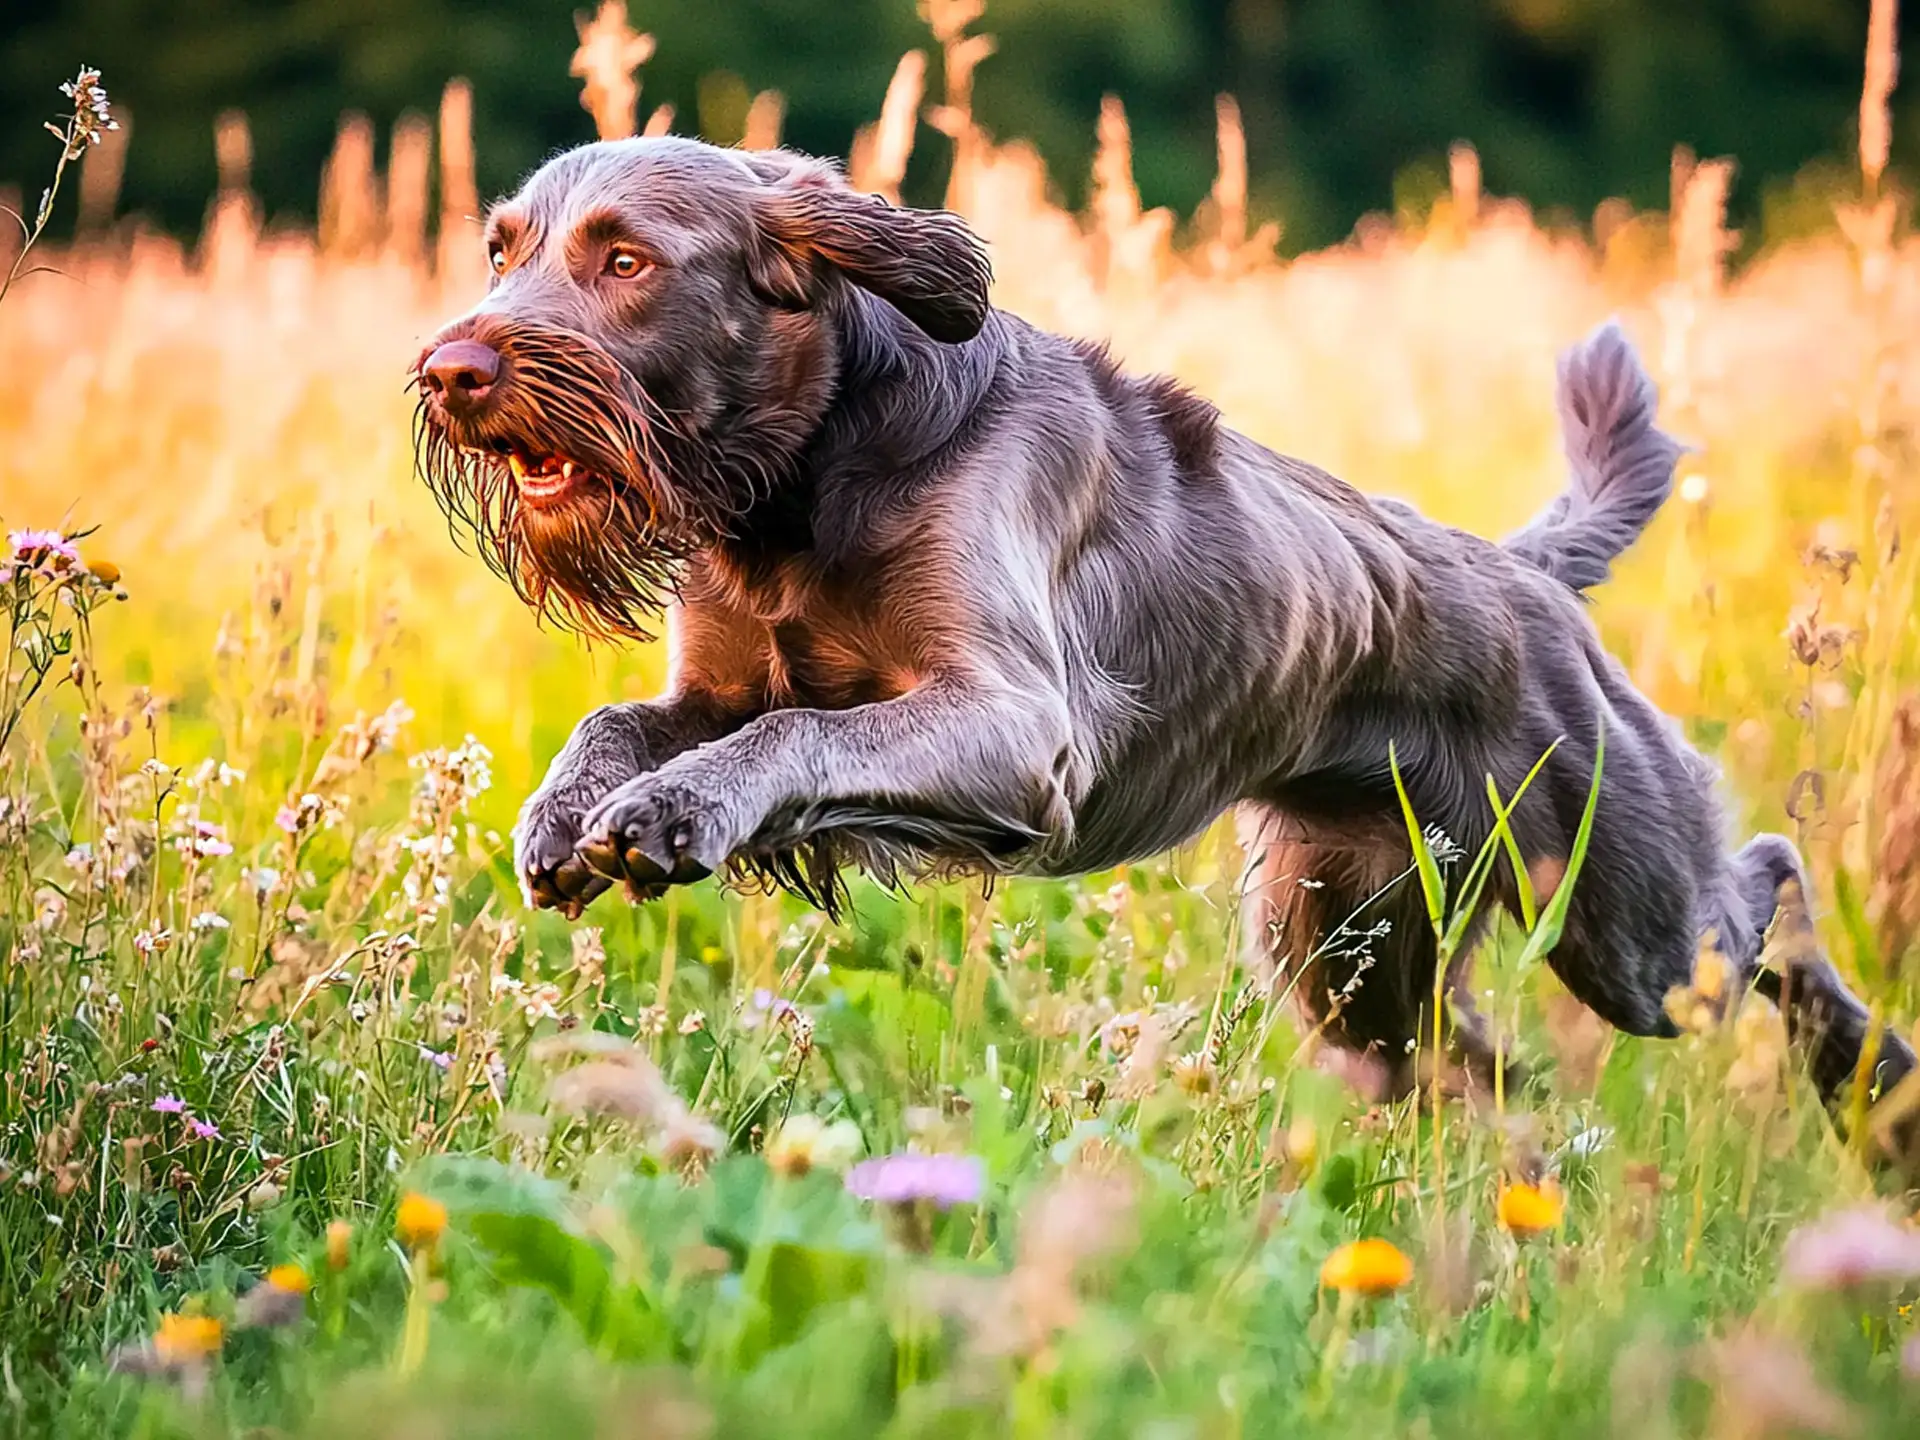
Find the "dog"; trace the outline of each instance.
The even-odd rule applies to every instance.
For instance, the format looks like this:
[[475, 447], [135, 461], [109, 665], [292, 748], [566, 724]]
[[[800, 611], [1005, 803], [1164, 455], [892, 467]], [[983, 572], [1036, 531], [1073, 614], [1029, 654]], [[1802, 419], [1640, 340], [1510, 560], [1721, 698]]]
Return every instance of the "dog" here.
[[[721, 870], [778, 884], [832, 909], [849, 865], [887, 879], [953, 872], [1071, 876], [1166, 852], [1237, 807], [1252, 853], [1249, 905], [1276, 974], [1326, 1039], [1399, 1072], [1444, 993], [1457, 1050], [1484, 1072], [1491, 1062], [1466, 982], [1471, 933], [1442, 976], [1398, 788], [1419, 820], [1471, 855], [1496, 832], [1486, 779], [1508, 798], [1540, 767], [1508, 822], [1522, 864], [1495, 867], [1484, 908], [1521, 909], [1521, 868], [1543, 901], [1565, 877], [1599, 766], [1589, 841], [1549, 962], [1574, 997], [1628, 1034], [1677, 1034], [1663, 1004], [1708, 944], [1728, 963], [1732, 996], [1754, 984], [1781, 1005], [1829, 1099], [1848, 1085], [1878, 1027], [1805, 931], [1782, 972], [1758, 964], [1783, 894], [1811, 894], [1793, 843], [1765, 834], [1728, 853], [1714, 771], [1602, 647], [1582, 601], [1668, 498], [1679, 446], [1655, 426], [1655, 390], [1620, 329], [1606, 326], [1565, 355], [1558, 380], [1570, 484], [1530, 525], [1498, 544], [1443, 526], [1240, 436], [1207, 401], [1169, 379], [1126, 375], [1101, 347], [1043, 332], [991, 306], [986, 251], [960, 218], [855, 193], [832, 166], [788, 152], [741, 152], [663, 136], [587, 145], [551, 159], [488, 218], [489, 293], [436, 337], [417, 362], [419, 468], [455, 524], [540, 616], [598, 638], [645, 639], [664, 615], [670, 681], [660, 699], [598, 708], [581, 721], [520, 815], [514, 846], [527, 900], [573, 916], [613, 883], [644, 899]], [[1881, 1089], [1914, 1069], [1913, 1051], [1888, 1032], [1868, 1064]]]

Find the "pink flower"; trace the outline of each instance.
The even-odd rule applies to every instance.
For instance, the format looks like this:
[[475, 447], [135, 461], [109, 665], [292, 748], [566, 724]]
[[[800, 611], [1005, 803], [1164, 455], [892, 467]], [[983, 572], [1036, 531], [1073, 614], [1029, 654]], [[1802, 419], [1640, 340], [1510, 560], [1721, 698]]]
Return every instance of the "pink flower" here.
[[886, 1204], [908, 1204], [924, 1200], [942, 1208], [978, 1202], [985, 1188], [985, 1166], [979, 1158], [971, 1156], [905, 1152], [864, 1161], [846, 1174], [846, 1189], [857, 1197]]
[[9, 532], [8, 537], [13, 559], [35, 566], [56, 560], [77, 564], [80, 559], [79, 550], [58, 530], [23, 529]]
[[197, 1118], [189, 1118], [187, 1122], [188, 1128], [195, 1138], [202, 1140], [218, 1140], [223, 1138], [221, 1132], [215, 1125]]
[[277, 828], [290, 835], [297, 835], [300, 828], [300, 815], [292, 806], [284, 804], [277, 809], [274, 822]]
[[1786, 1241], [1782, 1271], [1786, 1284], [1805, 1288], [1844, 1289], [1877, 1282], [1900, 1282], [1920, 1277], [1920, 1233], [1895, 1221], [1884, 1211], [1871, 1205], [1832, 1213], [1796, 1229]]
[[162, 1095], [153, 1101], [150, 1108], [154, 1112], [172, 1114], [184, 1114], [186, 1108], [183, 1101], [173, 1095]]

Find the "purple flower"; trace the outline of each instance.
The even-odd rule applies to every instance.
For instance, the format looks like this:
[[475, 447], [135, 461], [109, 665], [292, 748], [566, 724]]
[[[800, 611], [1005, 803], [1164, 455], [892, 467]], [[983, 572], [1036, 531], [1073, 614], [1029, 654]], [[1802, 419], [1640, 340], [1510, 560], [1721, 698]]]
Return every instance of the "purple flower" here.
[[290, 835], [297, 835], [301, 827], [299, 812], [289, 805], [283, 804], [277, 810], [274, 821], [277, 828]]
[[150, 1108], [153, 1112], [172, 1114], [183, 1114], [186, 1108], [183, 1101], [173, 1095], [162, 1095], [153, 1101]]
[[420, 1057], [429, 1063], [444, 1071], [449, 1070], [453, 1062], [453, 1055], [449, 1052], [439, 1052], [421, 1044], [418, 1048]]
[[215, 1125], [197, 1118], [189, 1118], [187, 1122], [188, 1128], [195, 1138], [202, 1140], [218, 1140], [223, 1138], [221, 1132]]
[[1799, 1227], [1787, 1239], [1781, 1272], [1787, 1284], [1802, 1288], [1843, 1289], [1877, 1283], [1900, 1283], [1920, 1276], [1920, 1232], [1900, 1223], [1876, 1206], [1864, 1206], [1832, 1213]]
[[906, 1204], [925, 1200], [941, 1208], [978, 1202], [985, 1188], [985, 1166], [977, 1156], [905, 1152], [864, 1161], [847, 1173], [846, 1188], [857, 1197], [881, 1203]]
[[80, 559], [79, 550], [58, 530], [23, 529], [9, 532], [8, 538], [14, 560], [40, 563], [57, 557], [76, 564]]
[[775, 995], [770, 989], [758, 988], [752, 994], [752, 1004], [755, 1010], [762, 1013], [771, 1013], [776, 1019], [795, 1012], [797, 1008], [791, 1001]]

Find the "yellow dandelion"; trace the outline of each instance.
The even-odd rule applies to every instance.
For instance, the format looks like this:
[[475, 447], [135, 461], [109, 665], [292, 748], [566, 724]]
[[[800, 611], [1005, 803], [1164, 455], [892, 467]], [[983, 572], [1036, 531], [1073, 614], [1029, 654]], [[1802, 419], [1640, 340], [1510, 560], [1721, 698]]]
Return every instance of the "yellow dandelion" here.
[[405, 1247], [416, 1252], [431, 1250], [437, 1243], [449, 1222], [445, 1204], [417, 1192], [408, 1192], [401, 1200], [396, 1216], [395, 1234]]
[[1413, 1268], [1411, 1260], [1392, 1243], [1377, 1237], [1340, 1245], [1329, 1255], [1322, 1268], [1320, 1278], [1323, 1287], [1366, 1296], [1385, 1296], [1404, 1286], [1412, 1278]]
[[203, 1360], [219, 1351], [223, 1340], [223, 1325], [218, 1319], [207, 1315], [166, 1313], [162, 1315], [153, 1342], [154, 1353], [162, 1363], [169, 1365], [185, 1365]]
[[306, 1295], [311, 1287], [310, 1278], [303, 1267], [295, 1263], [283, 1263], [270, 1268], [265, 1277], [265, 1283], [289, 1294]]
[[1559, 1228], [1564, 1221], [1565, 1199], [1557, 1184], [1548, 1180], [1541, 1186], [1519, 1183], [1506, 1186], [1501, 1190], [1497, 1205], [1498, 1219], [1502, 1226], [1517, 1237], [1525, 1239]]
[[352, 1231], [352, 1225], [344, 1220], [335, 1220], [329, 1224], [326, 1234], [326, 1252], [328, 1267], [336, 1271], [344, 1270], [348, 1265]]

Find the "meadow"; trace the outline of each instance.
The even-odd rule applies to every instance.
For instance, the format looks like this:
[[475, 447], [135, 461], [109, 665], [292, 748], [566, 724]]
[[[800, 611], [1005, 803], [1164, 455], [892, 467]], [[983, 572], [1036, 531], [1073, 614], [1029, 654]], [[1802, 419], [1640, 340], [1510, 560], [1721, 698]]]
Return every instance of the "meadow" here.
[[[1920, 1399], [1920, 1229], [1875, 1140], [1909, 1095], [1824, 1114], [1771, 1006], [1752, 995], [1716, 1023], [1713, 966], [1671, 1000], [1681, 1040], [1618, 1037], [1567, 997], [1516, 925], [1502, 925], [1481, 961], [1482, 1010], [1535, 1077], [1521, 1095], [1371, 1103], [1340, 1078], [1249, 960], [1237, 906], [1244, 859], [1227, 824], [1167, 859], [1076, 882], [858, 890], [837, 924], [784, 897], [695, 886], [641, 908], [609, 895], [576, 924], [521, 906], [505, 836], [519, 801], [587, 707], [658, 688], [663, 657], [546, 634], [448, 530], [412, 469], [407, 371], [424, 339], [483, 285], [462, 88], [377, 150], [370, 126], [345, 120], [314, 230], [265, 226], [249, 193], [245, 117], [221, 123], [222, 188], [194, 247], [111, 216], [113, 143], [78, 142], [82, 227], [72, 243], [0, 250], [0, 505], [11, 628], [0, 728], [0, 1433], [25, 1436], [1475, 1435], [1906, 1435]], [[949, 199], [993, 245], [997, 304], [1189, 382], [1258, 440], [1481, 534], [1513, 530], [1562, 484], [1551, 398], [1556, 352], [1607, 315], [1620, 315], [1662, 384], [1664, 425], [1691, 443], [1675, 499], [1596, 599], [1596, 621], [1637, 681], [1721, 764], [1734, 823], [1795, 834], [1813, 863], [1821, 939], [1889, 1026], [1920, 1014], [1920, 263], [1907, 192], [1885, 170], [1891, 19], [1867, 61], [1858, 173], [1813, 175], [1771, 211], [1767, 236], [1726, 231], [1731, 161], [1675, 153], [1672, 211], [1549, 218], [1482, 191], [1474, 153], [1338, 248], [1284, 260], [1246, 211], [1245, 134], [1222, 101], [1219, 180], [1198, 216], [1144, 210], [1131, 181], [1124, 109], [1109, 101], [1087, 213], [1060, 209], [1032, 150], [981, 133], [966, 109], [979, 7], [936, 4], [930, 65], [909, 57], [851, 160], [856, 184], [895, 193], [926, 93], [953, 164]], [[593, 96], [603, 132], [643, 120], [616, 83]], [[760, 99], [745, 143], [777, 135], [778, 97]]]

